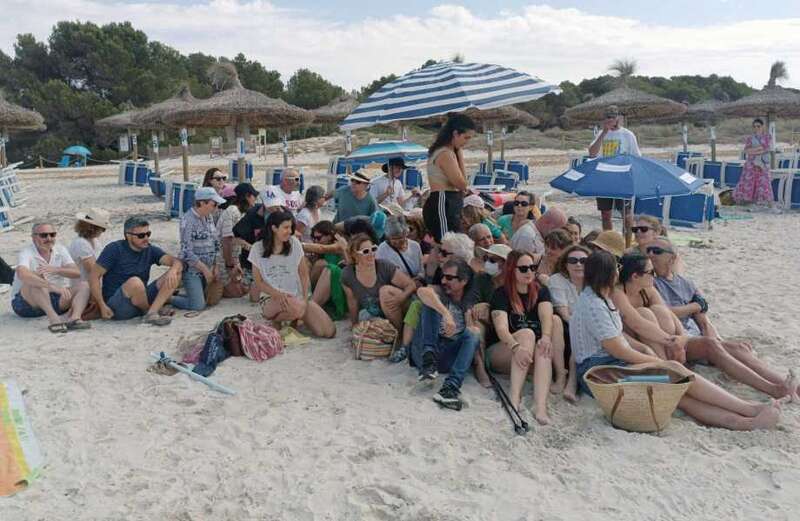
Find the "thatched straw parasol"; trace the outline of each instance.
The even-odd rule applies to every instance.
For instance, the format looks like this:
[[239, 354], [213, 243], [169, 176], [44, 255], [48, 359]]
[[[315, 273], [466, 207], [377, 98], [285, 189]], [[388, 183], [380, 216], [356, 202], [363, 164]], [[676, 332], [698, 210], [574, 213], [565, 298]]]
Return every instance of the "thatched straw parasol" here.
[[[207, 99], [196, 102], [168, 113], [163, 117], [167, 124], [184, 127], [225, 128], [230, 127], [235, 129], [237, 136], [249, 134], [249, 127], [288, 129], [298, 125], [310, 123], [314, 118], [311, 112], [270, 97], [258, 92], [246, 89], [242, 86], [234, 65], [229, 63], [219, 63], [209, 68], [209, 75], [216, 86], [223, 89]], [[240, 167], [244, 169], [244, 159], [240, 157]], [[284, 163], [288, 162], [284, 154]]]
[[[755, 93], [725, 105], [720, 109], [722, 113], [735, 116], [748, 117], [766, 116], [766, 125], [769, 130], [770, 124], [776, 116], [789, 117], [795, 117], [800, 116], [800, 94], [794, 91], [783, 88], [777, 85], [777, 80], [789, 78], [784, 62], [777, 61], [771, 65], [769, 80], [764, 89]], [[772, 167], [774, 167], [775, 154], [774, 149], [770, 152]], [[775, 143], [773, 139], [773, 148]]]
[[[149, 107], [135, 113], [131, 118], [136, 127], [154, 130], [162, 130], [172, 127], [165, 120], [165, 116], [177, 110], [185, 107], [198, 101], [191, 93], [188, 85], [183, 85], [174, 96], [164, 101], [154, 104]], [[154, 131], [151, 136], [154, 155], [154, 167], [157, 174], [159, 171], [159, 153], [158, 136]], [[188, 154], [184, 146], [183, 148], [184, 178], [188, 180]]]
[[338, 124], [346, 117], [359, 105], [359, 101], [355, 98], [349, 95], [345, 95], [338, 98], [325, 106], [312, 110], [315, 124]]
[[[346, 95], [338, 98], [327, 105], [312, 110], [315, 124], [337, 124], [346, 117], [359, 105], [359, 101], [353, 96]], [[352, 148], [351, 141], [351, 130], [345, 130], [345, 154], [349, 154]]]
[[31, 110], [25, 108], [7, 101], [0, 94], [0, 166], [4, 167], [8, 164], [5, 145], [8, 138], [9, 130], [38, 131], [46, 130], [43, 117], [38, 112]]
[[[130, 108], [130, 109], [120, 113], [100, 119], [95, 121], [95, 126], [102, 131], [110, 132], [122, 130], [126, 132], [129, 142], [132, 142], [132, 156], [134, 161], [138, 161], [138, 140], [133, 130], [139, 128], [133, 119], [140, 109]], [[125, 104], [132, 107], [130, 103]]]
[[577, 105], [566, 110], [565, 115], [570, 126], [600, 123], [605, 117], [605, 111], [612, 105], [617, 106], [627, 122], [655, 121], [682, 114], [688, 110], [686, 106], [671, 100], [630, 88], [626, 86], [622, 86], [587, 102]]

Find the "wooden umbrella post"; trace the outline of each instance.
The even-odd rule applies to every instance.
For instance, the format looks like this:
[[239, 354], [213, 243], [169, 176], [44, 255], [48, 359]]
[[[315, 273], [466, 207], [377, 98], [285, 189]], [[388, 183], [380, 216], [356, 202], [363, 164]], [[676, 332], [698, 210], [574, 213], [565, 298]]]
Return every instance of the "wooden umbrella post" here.
[[711, 125], [709, 128], [709, 135], [711, 154], [711, 160], [716, 162], [716, 133], [715, 126]]
[[188, 130], [185, 128], [180, 128], [180, 137], [182, 160], [183, 174], [183, 178], [184, 182], [189, 182], [189, 170], [188, 147]]
[[774, 128], [773, 113], [771, 112], [767, 112], [766, 119], [766, 129], [770, 136], [770, 141], [771, 143], [769, 152], [770, 158], [770, 169], [776, 168], [776, 157], [775, 150], [777, 145], [776, 140], [776, 133]]
[[505, 142], [507, 134], [507, 128], [508, 127], [504, 126], [501, 128], [500, 143], [500, 159], [501, 161], [505, 161]]
[[493, 149], [492, 151], [493, 143], [493, 130], [489, 129], [486, 133], [487, 149], [487, 173], [491, 175], [493, 172]]
[[350, 130], [346, 130], [345, 133], [345, 155], [348, 156], [351, 154], [352, 150], [352, 133]]
[[153, 154], [154, 160], [154, 170], [156, 175], [160, 175], [159, 156], [159, 139], [157, 134], [154, 130], [151, 134], [151, 146]]
[[283, 166], [284, 169], [288, 167], [288, 131], [284, 131], [282, 138], [282, 144]]
[[0, 129], [0, 167], [5, 168], [8, 164], [7, 156], [6, 151], [6, 146], [7, 138], [6, 140], [7, 130], [5, 129]]
[[630, 219], [632, 218], [634, 199], [629, 200], [631, 201], [625, 200], [623, 204], [623, 227], [625, 242], [625, 248], [627, 249], [631, 247], [632, 243], [632, 232]]
[[681, 122], [681, 136], [682, 140], [683, 152], [686, 153], [688, 152], [688, 130], [687, 126], [685, 122]]
[[133, 160], [134, 162], [138, 161], [139, 157], [138, 150], [138, 135], [134, 132], [135, 133], [131, 133], [131, 140], [133, 152]]

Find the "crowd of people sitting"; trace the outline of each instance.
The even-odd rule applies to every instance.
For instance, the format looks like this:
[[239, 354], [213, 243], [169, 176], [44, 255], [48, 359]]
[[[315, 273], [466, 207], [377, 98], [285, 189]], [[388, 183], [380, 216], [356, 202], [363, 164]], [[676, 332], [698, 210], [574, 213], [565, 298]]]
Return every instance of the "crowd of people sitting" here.
[[[47, 316], [53, 333], [90, 328], [89, 318], [125, 320], [140, 316], [148, 325], [169, 325], [175, 309], [200, 311], [220, 298], [246, 298], [259, 305], [264, 319], [302, 329], [319, 338], [332, 338], [343, 319], [353, 327], [366, 320], [388, 320], [399, 334], [389, 362], [414, 366], [422, 384], [435, 382], [440, 372], [448, 374], [433, 399], [446, 408], [461, 409], [461, 385], [471, 370], [480, 384], [489, 387], [489, 372], [510, 375], [510, 404], [523, 413], [523, 394], [529, 374], [533, 384], [531, 414], [541, 424], [549, 424], [548, 403], [551, 393], [574, 403], [581, 393], [591, 394], [582, 377], [591, 367], [660, 361], [680, 365], [703, 359], [734, 379], [777, 399], [763, 405], [741, 399], [698, 375], [679, 407], [702, 424], [733, 429], [772, 428], [780, 416], [779, 398], [797, 398], [798, 387], [792, 374], [785, 375], [760, 360], [749, 344], [724, 340], [708, 318], [709, 303], [685, 273], [679, 254], [658, 220], [645, 216], [634, 218], [635, 246], [626, 251], [623, 236], [614, 230], [583, 232], [581, 223], [557, 207], [544, 208], [534, 193], [519, 191], [498, 209], [477, 193], [469, 194], [461, 149], [474, 133], [474, 124], [463, 115], [449, 119], [429, 152], [429, 193], [406, 192], [393, 181], [404, 165], [394, 161], [384, 165], [382, 181], [366, 168], [349, 175], [349, 184], [329, 193], [316, 185], [299, 194], [300, 172], [289, 167], [283, 171], [280, 184], [258, 191], [250, 184], [227, 185], [225, 172], [211, 168], [195, 194], [194, 206], [180, 219], [180, 249], [172, 256], [151, 242], [149, 223], [136, 215], [125, 220], [122, 239], [104, 244], [101, 237], [110, 226], [108, 213], [95, 209], [76, 215], [76, 237], [68, 248], [58, 244], [55, 225], [45, 221], [33, 224], [31, 245], [20, 251], [12, 291], [12, 309], [21, 317]], [[332, 220], [324, 219], [323, 205], [334, 198], [337, 212]], [[149, 280], [152, 265], [167, 266], [160, 278]], [[417, 207], [403, 212], [403, 204], [412, 198], [420, 199]]]

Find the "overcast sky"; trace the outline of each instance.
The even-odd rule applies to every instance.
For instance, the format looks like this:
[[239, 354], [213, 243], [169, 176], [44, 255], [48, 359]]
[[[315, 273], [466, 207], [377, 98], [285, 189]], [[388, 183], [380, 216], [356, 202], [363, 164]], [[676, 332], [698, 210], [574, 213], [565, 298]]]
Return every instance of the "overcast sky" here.
[[664, 0], [658, 1], [614, 0], [551, 0], [547, 3], [466, 1], [456, 4], [422, 0], [382, 1], [290, 0], [261, 1], [235, 0], [105, 0], [1, 0], [3, 15], [0, 19], [0, 48], [11, 54], [17, 33], [31, 32], [39, 39], [46, 39], [54, 23], [61, 20], [77, 20], [101, 23], [128, 21], [151, 37], [186, 53], [195, 52], [232, 57], [239, 52], [281, 72], [286, 80], [297, 68], [306, 67], [348, 89], [361, 87], [381, 75], [406, 73], [422, 64], [427, 58], [444, 59], [461, 52], [468, 61], [494, 63], [514, 67], [552, 82], [575, 81], [603, 74], [614, 59], [635, 59], [643, 75], [711, 74], [730, 75], [759, 89], [767, 81], [770, 64], [779, 59], [786, 62], [791, 76], [784, 86], [800, 88], [800, 5], [796, 0]]

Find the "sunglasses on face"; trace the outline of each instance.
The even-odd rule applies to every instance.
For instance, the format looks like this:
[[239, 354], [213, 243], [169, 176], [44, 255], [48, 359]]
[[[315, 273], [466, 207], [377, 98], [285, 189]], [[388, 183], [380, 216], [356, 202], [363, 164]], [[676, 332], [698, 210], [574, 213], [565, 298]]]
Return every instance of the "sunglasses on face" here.
[[359, 250], [360, 255], [366, 255], [373, 254], [377, 251], [378, 247], [374, 245], [372, 247]]
[[461, 280], [459, 276], [458, 275], [454, 275], [444, 274], [442, 276], [443, 280], [450, 281], [457, 280]]
[[50, 238], [54, 238], [57, 236], [57, 232], [44, 232], [35, 234], [39, 237], [43, 239]]
[[149, 232], [135, 233], [126, 232], [127, 235], [130, 235], [135, 237], [139, 239], [143, 239], [148, 238], [151, 236], [152, 232], [148, 231]]
[[646, 275], [655, 276], [655, 270], [653, 269], [649, 269], [651, 270], [646, 270], [641, 272], [640, 275]]
[[312, 234], [311, 236], [312, 240], [317, 242], [322, 240], [324, 236], [320, 234], [321, 235], [316, 235]]
[[645, 233], [652, 229], [651, 228], [647, 226], [633, 226], [631, 229], [633, 233]]
[[519, 265], [516, 267], [519, 272], [524, 274], [530, 272], [535, 272], [538, 267], [538, 265], [532, 264], [528, 265]]
[[569, 264], [574, 265], [578, 264], [583, 265], [586, 263], [587, 257], [568, 257], [565, 261]]
[[227, 176], [213, 176], [212, 179], [216, 181], [225, 181], [228, 179]]
[[521, 201], [515, 200], [514, 202], [514, 206], [517, 206], [526, 207], [530, 206], [530, 202], [526, 201]]
[[646, 252], [649, 254], [658, 255], [656, 256], [661, 255], [665, 253], [675, 253], [671, 250], [667, 249], [656, 246], [651, 246], [646, 248]]
[[299, 177], [288, 177], [290, 178], [285, 178], [289, 181], [295, 182], [299, 182]]
[[439, 256], [442, 257], [447, 257], [453, 255], [453, 253], [443, 249], [440, 249], [439, 252]]

